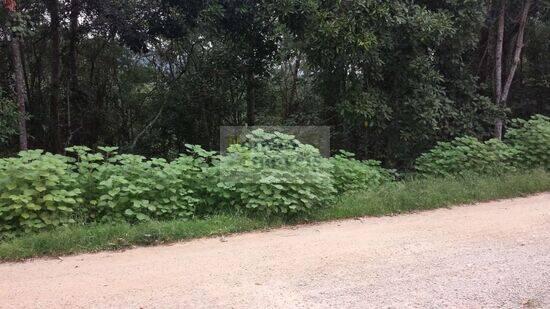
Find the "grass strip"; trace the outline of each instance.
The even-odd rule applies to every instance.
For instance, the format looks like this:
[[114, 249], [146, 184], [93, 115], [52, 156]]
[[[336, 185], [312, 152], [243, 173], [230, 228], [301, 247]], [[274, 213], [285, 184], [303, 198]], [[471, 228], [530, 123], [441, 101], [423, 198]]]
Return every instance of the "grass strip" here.
[[[439, 208], [461, 204], [524, 196], [540, 192], [550, 191], [550, 172], [537, 170], [520, 173], [498, 176], [475, 176], [455, 178], [420, 178], [389, 184], [375, 190], [346, 194], [333, 207], [319, 210], [311, 214], [307, 221], [315, 222], [366, 216], [378, 216]], [[160, 244], [196, 238], [224, 235], [232, 233], [252, 231], [282, 226], [286, 222], [255, 219], [228, 214], [214, 216], [200, 220], [153, 222], [134, 225], [126, 224], [109, 224], [73, 226], [40, 233], [20, 236], [0, 243], [0, 261], [5, 262], [23, 260], [36, 257], [69, 255], [73, 254], [109, 250], [118, 250], [135, 246], [144, 246]], [[287, 223], [294, 224], [306, 221], [295, 219]]]
[[376, 190], [345, 195], [335, 207], [320, 210], [313, 215], [313, 221], [320, 221], [349, 218], [364, 216], [380, 216], [432, 209], [470, 203], [525, 196], [541, 192], [550, 191], [550, 172], [542, 170], [535, 170], [526, 172], [497, 176], [475, 176], [436, 178], [420, 178], [399, 182], [384, 186]]

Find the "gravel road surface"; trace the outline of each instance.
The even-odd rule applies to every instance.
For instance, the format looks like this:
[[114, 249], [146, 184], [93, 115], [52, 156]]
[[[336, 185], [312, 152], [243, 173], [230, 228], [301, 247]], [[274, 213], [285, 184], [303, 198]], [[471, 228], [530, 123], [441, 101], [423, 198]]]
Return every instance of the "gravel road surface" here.
[[165, 246], [132, 249], [124, 252], [108, 252], [18, 263], [0, 264], [0, 308], [442, 308], [550, 308], [550, 192], [530, 197], [464, 206], [392, 217], [366, 218], [295, 227], [219, 238], [202, 239]]

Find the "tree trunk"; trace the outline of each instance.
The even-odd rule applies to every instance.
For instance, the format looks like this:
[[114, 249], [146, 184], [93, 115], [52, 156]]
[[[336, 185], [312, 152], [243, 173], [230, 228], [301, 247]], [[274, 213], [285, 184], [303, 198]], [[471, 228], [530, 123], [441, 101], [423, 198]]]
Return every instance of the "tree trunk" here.
[[[502, 87], [502, 51], [504, 27], [505, 1], [502, 1], [499, 18], [496, 53], [495, 78], [495, 92], [496, 102], [500, 108], [506, 107], [507, 102], [510, 90], [516, 71], [521, 59], [522, 50], [524, 45], [524, 37], [529, 11], [532, 4], [532, 0], [525, 0], [520, 13], [518, 32], [516, 36], [515, 46], [513, 54], [513, 58], [510, 62], [510, 67], [507, 71], [506, 83]], [[495, 126], [495, 138], [502, 139], [503, 119], [499, 117], [496, 119]]]
[[247, 125], [250, 126], [254, 126], [256, 121], [256, 92], [255, 94], [256, 83], [254, 75], [251, 71], [248, 76], [247, 91]]
[[21, 53], [20, 48], [19, 39], [15, 37], [12, 37], [11, 45], [13, 62], [14, 66], [18, 108], [19, 113], [18, 114], [19, 138], [20, 150], [28, 150], [28, 137], [26, 123], [26, 108], [25, 104], [26, 100], [26, 94], [24, 82], [23, 69], [21, 59]]
[[[25, 104], [26, 100], [26, 89], [22, 61], [21, 47], [19, 39], [15, 33], [11, 33], [11, 39], [10, 44], [14, 68], [16, 92], [18, 107], [18, 118], [19, 142], [20, 150], [28, 150], [28, 138], [26, 122], [26, 108]], [[16, 11], [16, 4], [15, 0], [4, 1], [4, 6], [10, 16]]]
[[295, 61], [293, 73], [292, 78], [292, 85], [290, 93], [288, 109], [287, 113], [287, 117], [295, 113], [296, 112], [296, 108], [295, 104], [296, 100], [298, 83], [298, 78], [301, 62], [300, 56], [297, 56]]
[[[281, 92], [282, 100], [282, 119], [285, 120], [291, 116], [296, 112], [297, 108], [295, 105], [297, 95], [298, 81], [299, 72], [301, 63], [301, 58], [298, 54], [293, 61], [288, 63], [288, 74], [287, 73], [285, 68], [282, 80], [282, 94]], [[289, 77], [287, 75], [290, 75], [290, 86], [288, 85], [288, 81]]]
[[[82, 121], [82, 117], [85, 103], [81, 95], [79, 87], [78, 71], [77, 47], [79, 38], [78, 33], [79, 22], [78, 19], [81, 9], [80, 0], [72, 0], [71, 4], [69, 20], [69, 46], [68, 55], [69, 93], [67, 103], [67, 147], [74, 137], [74, 133], [80, 129], [73, 130], [71, 122], [71, 111], [74, 110], [73, 114], [75, 114], [78, 120]], [[76, 139], [78, 144], [80, 142], [77, 137]], [[81, 124], [79, 128], [83, 128]]]
[[526, 0], [523, 6], [519, 23], [519, 27], [514, 54], [510, 69], [508, 71], [508, 76], [502, 92], [501, 98], [501, 102], [505, 105], [507, 100], [511, 85], [516, 71], [521, 59], [521, 55], [524, 44], [524, 35], [527, 22], [528, 14], [533, 0]]
[[78, 95], [79, 88], [78, 75], [77, 54], [78, 34], [78, 27], [79, 25], [78, 18], [80, 14], [80, 0], [72, 0], [71, 3], [69, 38], [68, 65], [69, 69], [71, 97], [74, 98]]
[[[497, 29], [497, 35], [495, 49], [495, 83], [494, 87], [495, 103], [499, 108], [501, 106], [502, 88], [502, 54], [503, 50], [504, 30], [505, 24], [506, 2], [505, 0], [502, 0], [500, 9], [499, 14]], [[503, 121], [501, 116], [498, 116], [495, 122], [495, 129], [494, 134], [496, 138], [501, 139], [502, 135], [502, 127]]]
[[59, 5], [58, 0], [46, 0], [47, 8], [50, 14], [50, 21], [51, 43], [52, 52], [51, 67], [51, 82], [50, 105], [50, 146], [52, 151], [58, 153], [63, 153], [61, 126], [60, 125], [60, 105], [59, 101], [61, 81], [61, 71], [60, 26]]

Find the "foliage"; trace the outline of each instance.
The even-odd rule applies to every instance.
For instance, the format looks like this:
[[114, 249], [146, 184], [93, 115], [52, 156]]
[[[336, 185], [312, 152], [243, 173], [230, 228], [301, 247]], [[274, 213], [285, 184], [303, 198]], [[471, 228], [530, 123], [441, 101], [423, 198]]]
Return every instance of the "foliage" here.
[[487, 116], [487, 106], [492, 104], [480, 96], [477, 84], [464, 60], [474, 51], [477, 41], [477, 28], [484, 22], [483, 6], [481, 2], [432, 1], [321, 1], [281, 1], [288, 5], [281, 8], [284, 23], [301, 43], [301, 51], [307, 55], [308, 64], [314, 68], [315, 84], [324, 101], [321, 107], [323, 123], [334, 126], [334, 146], [338, 149], [345, 149], [357, 153], [360, 158], [370, 157], [383, 158], [384, 164], [394, 167], [409, 167], [412, 159], [432, 145], [435, 141], [451, 134], [478, 133]]
[[[41, 193], [19, 190], [50, 174], [59, 178], [72, 175], [51, 187], [67, 211], [57, 210], [60, 222], [50, 224], [39, 218], [34, 229], [63, 225], [72, 217], [87, 222], [187, 219], [223, 209], [240, 211], [267, 217], [304, 213], [330, 203], [335, 192], [364, 191], [391, 180], [391, 173], [365, 158], [377, 158], [384, 167], [409, 169], [417, 156], [438, 142], [464, 136], [491, 137], [494, 119], [505, 112], [490, 101], [491, 92], [496, 2], [445, 0], [346, 1], [330, 0], [199, 0], [177, 1], [119, 0], [41, 1], [31, 0], [18, 2], [18, 12], [10, 21], [2, 10], [0, 22], [26, 38], [21, 57], [25, 67], [30, 147], [60, 150], [54, 145], [119, 145], [122, 151], [134, 155], [121, 155], [113, 148], [103, 148], [98, 154], [83, 146], [70, 149], [78, 160], [48, 154], [24, 153], [21, 158], [2, 159], [1, 188], [19, 181], [25, 184], [2, 192], [2, 220], [9, 220], [9, 231], [30, 229], [11, 216], [12, 198], [32, 199], [42, 209], [47, 207]], [[506, 135], [506, 144], [496, 141], [480, 142], [472, 137], [441, 144], [417, 160], [418, 171], [427, 174], [501, 173], [540, 165], [548, 167], [548, 118], [538, 116], [526, 122], [517, 121]], [[521, 63], [510, 93], [508, 116], [526, 118], [537, 113], [548, 115], [550, 87], [549, 6], [540, 1], [532, 5]], [[327, 125], [332, 127], [332, 149], [356, 152], [358, 160], [345, 151], [330, 160], [322, 159], [316, 150], [286, 135], [255, 131], [245, 144], [231, 146], [228, 156], [218, 156], [209, 151], [219, 144], [219, 126], [254, 124], [260, 125]], [[4, 155], [16, 147], [17, 106], [1, 92], [0, 97], [0, 153]], [[0, 90], [14, 89], [9, 44], [0, 47]], [[77, 208], [63, 203], [64, 190], [84, 200]], [[506, 42], [515, 37], [515, 18], [506, 18]], [[55, 49], [55, 19], [59, 20], [60, 52]], [[59, 6], [59, 17], [45, 6], [56, 2]], [[515, 12], [520, 3], [511, 3], [510, 12]], [[48, 162], [44, 168], [35, 162]], [[176, 155], [188, 151], [191, 155]]]
[[[486, 31], [495, 28], [495, 1], [421, 0], [372, 1], [300, 0], [187, 0], [101, 0], [57, 1], [59, 8], [60, 59], [53, 51], [52, 19], [46, 8], [47, 1], [18, 1], [18, 11], [23, 18], [19, 23], [27, 29], [22, 53], [28, 97], [30, 148], [51, 149], [53, 126], [57, 121], [62, 145], [119, 145], [123, 151], [150, 157], [172, 158], [186, 149], [185, 144], [198, 144], [210, 151], [219, 145], [219, 126], [251, 124], [253, 119], [259, 125], [330, 125], [333, 131], [332, 148], [355, 152], [360, 159], [375, 158], [390, 168], [410, 168], [415, 158], [439, 141], [467, 135], [485, 139], [491, 136], [493, 119], [503, 111], [490, 101], [493, 71], [486, 64], [493, 64], [494, 36]], [[531, 11], [517, 82], [511, 84], [509, 116], [526, 118], [537, 113], [548, 114], [549, 80], [549, 7], [539, 0]], [[9, 44], [0, 46], [0, 90], [14, 89]], [[506, 18], [506, 42], [515, 37], [515, 18]], [[510, 5], [508, 17], [515, 17], [520, 2]], [[59, 63], [60, 78], [51, 78], [55, 64]], [[6, 149], [16, 148], [16, 139], [10, 138]], [[9, 29], [5, 14], [0, 14], [0, 21]]]
[[4, 92], [0, 91], [0, 145], [5, 145], [13, 136], [17, 134], [17, 125], [18, 117], [17, 108], [16, 103], [4, 96]]
[[380, 162], [372, 160], [366, 161], [360, 161], [355, 159], [353, 153], [342, 151], [340, 153], [334, 156], [331, 160], [332, 166], [333, 164], [332, 174], [337, 192], [340, 194], [350, 191], [362, 191], [371, 189], [379, 186], [384, 183], [390, 182], [393, 178], [390, 171], [385, 169], [380, 166]]
[[[364, 192], [373, 190], [388, 183], [394, 183], [394, 171], [382, 168], [379, 161], [362, 161], [355, 159], [354, 154], [343, 151], [329, 159], [323, 158], [314, 146], [304, 144], [291, 135], [254, 130], [239, 144], [231, 145], [224, 156], [195, 145], [186, 145], [189, 154], [184, 154], [171, 161], [160, 158], [148, 158], [132, 154], [119, 154], [117, 147], [98, 147], [98, 153], [85, 146], [71, 147], [66, 151], [76, 158], [47, 153], [37, 150], [21, 152], [18, 157], [0, 159], [0, 234], [4, 235], [48, 229], [77, 222], [84, 223], [123, 222], [134, 223], [153, 220], [185, 220], [221, 212], [237, 212], [265, 218], [284, 218], [310, 214], [333, 203], [336, 198], [350, 191]], [[549, 130], [549, 118], [538, 115], [527, 121], [518, 120], [506, 136], [510, 145], [495, 139], [483, 142], [471, 137], [461, 137], [449, 142], [442, 142], [416, 160], [416, 168], [421, 174], [441, 176], [478, 174], [483, 175], [506, 174], [521, 169], [542, 166], [548, 168]]]
[[86, 200], [89, 204], [86, 217], [93, 221], [125, 221], [130, 222], [173, 219], [188, 219], [194, 215], [196, 206], [201, 202], [194, 189], [200, 178], [194, 177], [200, 174], [201, 161], [189, 156], [184, 155], [169, 163], [164, 159], [155, 158], [150, 160], [138, 155], [122, 154], [117, 154], [116, 148], [100, 148], [105, 153], [90, 153], [86, 147], [74, 147], [68, 150], [78, 153], [79, 160], [77, 164], [80, 184], [84, 190]]
[[516, 164], [521, 168], [534, 168], [540, 166], [550, 170], [550, 118], [542, 115], [534, 115], [528, 120], [514, 119], [511, 127], [506, 134], [505, 139], [511, 145], [519, 152], [516, 158]]
[[[58, 256], [106, 250], [117, 250], [139, 245], [155, 245], [202, 237], [220, 236], [234, 233], [278, 227], [286, 223], [300, 223], [304, 221], [275, 221], [225, 214], [187, 221], [176, 220], [161, 222], [146, 222], [133, 225], [125, 223], [89, 225], [80, 225], [32, 234], [24, 235], [0, 243], [0, 261], [18, 261], [35, 257]], [[496, 182], [493, 175], [485, 176], [450, 178], [432, 178], [412, 179], [396, 184], [387, 184], [377, 189], [347, 194], [331, 207], [316, 210], [309, 217], [309, 221], [321, 221], [372, 216], [377, 216], [446, 207], [459, 204], [516, 197], [550, 190], [550, 175], [547, 171], [537, 170], [503, 175]]]
[[524, 196], [535, 193], [548, 191], [550, 187], [550, 172], [538, 169], [500, 175], [496, 181], [494, 175], [466, 175], [442, 177], [412, 177], [402, 181], [385, 184], [373, 190], [352, 193], [344, 195], [335, 207], [331, 207], [314, 214], [312, 218], [316, 220], [330, 220], [336, 218], [352, 218], [366, 216], [392, 215], [414, 211], [432, 209], [492, 200]]
[[214, 182], [209, 188], [210, 193], [217, 198], [222, 207], [233, 208], [253, 214], [267, 217], [274, 216], [282, 216], [309, 212], [313, 209], [327, 205], [335, 192], [330, 172], [331, 166], [330, 162], [322, 157], [315, 147], [303, 144], [292, 136], [280, 133], [269, 133], [262, 130], [255, 130], [246, 136], [247, 140], [243, 145], [235, 144], [229, 147], [226, 156], [222, 156], [215, 162], [210, 174]]
[[500, 174], [515, 171], [514, 160], [518, 154], [517, 150], [499, 140], [493, 139], [485, 142], [481, 142], [475, 138], [471, 137], [459, 137], [450, 142], [441, 142], [435, 147], [428, 152], [419, 157], [416, 161], [416, 170], [424, 174], [446, 176], [456, 174], [466, 174], [470, 173], [481, 174]]
[[420, 157], [416, 160], [416, 170], [422, 173], [433, 175], [446, 175], [470, 173], [485, 174], [500, 174], [518, 169], [525, 169], [541, 167], [548, 169], [550, 165], [550, 118], [542, 115], [535, 115], [528, 120], [516, 119], [512, 120], [512, 125], [506, 134], [504, 142], [494, 139], [482, 143], [473, 137], [461, 137], [449, 142], [441, 142], [434, 148]]
[[82, 202], [81, 191], [78, 186], [76, 173], [72, 170], [71, 159], [63, 156], [44, 153], [39, 150], [20, 152], [17, 157], [0, 159], [0, 234], [7, 234], [20, 231], [29, 232], [70, 224], [75, 222], [73, 218], [76, 209]]

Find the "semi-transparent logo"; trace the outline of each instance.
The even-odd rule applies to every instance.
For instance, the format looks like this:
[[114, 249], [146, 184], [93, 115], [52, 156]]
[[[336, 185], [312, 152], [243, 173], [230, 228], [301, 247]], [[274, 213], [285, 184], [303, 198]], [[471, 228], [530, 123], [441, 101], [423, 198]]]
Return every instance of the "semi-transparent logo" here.
[[326, 126], [254, 126], [250, 127], [240, 126], [225, 126], [220, 128], [220, 152], [223, 157], [222, 161], [223, 167], [220, 171], [221, 182], [227, 184], [249, 182], [258, 183], [294, 183], [298, 184], [310, 181], [313, 177], [306, 177], [327, 168], [328, 163], [325, 158], [330, 156], [330, 127]]
[[281, 133], [294, 136], [300, 143], [311, 145], [318, 149], [322, 156], [326, 157], [330, 157], [330, 126], [222, 126], [220, 129], [220, 153], [225, 154], [227, 153], [227, 148], [233, 144], [238, 144], [246, 142], [247, 137], [252, 131], [259, 130], [269, 133]]

